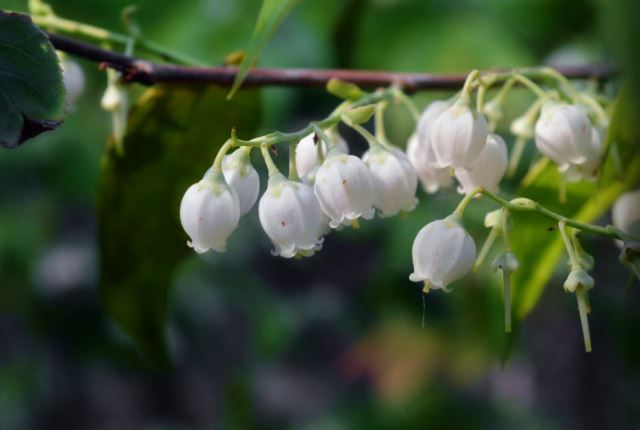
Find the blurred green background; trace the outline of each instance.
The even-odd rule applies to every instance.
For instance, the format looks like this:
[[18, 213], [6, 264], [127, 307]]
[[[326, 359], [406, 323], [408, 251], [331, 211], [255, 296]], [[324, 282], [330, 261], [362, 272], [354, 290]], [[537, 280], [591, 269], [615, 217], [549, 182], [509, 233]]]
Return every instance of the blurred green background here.
[[[138, 108], [136, 120], [151, 129], [128, 137], [125, 162], [105, 153], [111, 119], [98, 105], [107, 80], [96, 64], [77, 59], [86, 74], [86, 89], [57, 131], [46, 133], [15, 150], [0, 151], [0, 429], [327, 429], [636, 429], [640, 424], [640, 349], [636, 328], [640, 326], [638, 290], [626, 288], [627, 275], [617, 262], [617, 248], [608, 240], [590, 237], [585, 246], [597, 259], [591, 323], [594, 352], [584, 354], [575, 297], [563, 293], [560, 269], [510, 345], [502, 330], [502, 300], [497, 278], [487, 267], [457, 283], [452, 294], [437, 292], [426, 297], [426, 326], [421, 327], [423, 305], [420, 289], [410, 282], [412, 238], [426, 222], [450, 213], [460, 197], [453, 189], [429, 196], [420, 193], [420, 207], [406, 217], [363, 222], [361, 230], [332, 232], [318, 256], [294, 262], [273, 257], [254, 210], [241, 221], [224, 254], [192, 255], [176, 222], [179, 200], [172, 206], [168, 229], [147, 210], [166, 189], [182, 189], [199, 178], [210, 160], [178, 150], [173, 161], [156, 170], [144, 171], [152, 155], [181, 139], [204, 146], [211, 157], [234, 123], [243, 139], [274, 130], [293, 130], [330, 112], [338, 101], [322, 90], [272, 88], [240, 93], [232, 115], [223, 116], [224, 106], [201, 106], [197, 117], [184, 119], [180, 112], [191, 96], [188, 91], [158, 98], [152, 113]], [[349, 68], [466, 73], [469, 69], [616, 61], [611, 56], [632, 40], [624, 7], [634, 3], [543, 0], [304, 0], [286, 19], [260, 57], [261, 67]], [[260, 5], [257, 0], [140, 0], [136, 19], [149, 38], [213, 64], [221, 64], [227, 54], [247, 46]], [[58, 0], [50, 2], [60, 16], [121, 31], [120, 13], [130, 0]], [[125, 285], [111, 310], [133, 324], [146, 324], [150, 311], [160, 309], [153, 324], [166, 318], [169, 324], [144, 327], [132, 337], [107, 315], [101, 283]], [[391, 109], [387, 118], [388, 135], [402, 147], [414, 126], [405, 110]], [[483, 215], [492, 205], [475, 203], [468, 211], [468, 227], [478, 243], [484, 238]], [[157, 283], [119, 284], [119, 277], [144, 266], [155, 273]], [[188, 138], [163, 133], [156, 146], [153, 140], [167, 117], [189, 128]], [[532, 99], [515, 91], [508, 114], [517, 117]], [[365, 143], [344, 130], [352, 152], [361, 155]], [[414, 97], [419, 107], [447, 93], [423, 93]], [[26, 11], [26, 1], [2, 0], [1, 8]], [[101, 171], [127, 171], [127, 177], [99, 176]], [[633, 70], [636, 59], [619, 56]], [[111, 220], [109, 228], [100, 227], [97, 220]], [[515, 190], [515, 181], [504, 186], [506, 192]], [[255, 164], [262, 173], [265, 166], [255, 157]], [[110, 268], [119, 259], [117, 273]]]

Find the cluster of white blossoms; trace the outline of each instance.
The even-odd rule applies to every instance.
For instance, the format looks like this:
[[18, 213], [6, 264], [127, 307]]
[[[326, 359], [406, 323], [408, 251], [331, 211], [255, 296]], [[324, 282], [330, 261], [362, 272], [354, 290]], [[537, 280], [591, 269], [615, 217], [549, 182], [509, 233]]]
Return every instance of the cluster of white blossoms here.
[[[386, 143], [371, 141], [370, 149], [360, 158], [349, 154], [347, 145], [335, 128], [330, 128], [322, 132], [323, 138], [312, 132], [298, 142], [291, 156], [294, 161], [288, 179], [279, 171], [273, 162], [266, 146], [261, 148], [269, 170], [268, 185], [259, 202], [259, 217], [262, 228], [273, 244], [273, 254], [286, 258], [311, 256], [322, 248], [323, 237], [332, 230], [346, 225], [357, 227], [359, 219], [372, 219], [377, 209], [381, 218], [412, 210], [416, 207], [417, 175], [404, 152]], [[182, 225], [191, 239], [188, 244], [198, 252], [210, 250], [223, 251], [227, 239], [236, 227], [240, 217], [248, 213], [256, 201], [260, 191], [259, 176], [250, 161], [251, 146], [242, 146], [221, 159], [221, 172], [215, 166], [207, 171], [203, 179], [189, 188], [183, 197], [180, 214]]]
[[[594, 98], [576, 93], [560, 95], [556, 90], [544, 91], [523, 75], [517, 73], [500, 78], [508, 81], [494, 99], [483, 105], [485, 87], [476, 71], [469, 75], [462, 91], [450, 100], [431, 102], [420, 116], [416, 111], [416, 128], [403, 151], [387, 142], [381, 117], [387, 102], [400, 99], [411, 106], [411, 101], [396, 89], [360, 95], [359, 104], [350, 98], [354, 89], [347, 86], [347, 100], [331, 116], [296, 133], [276, 133], [247, 141], [240, 141], [232, 134], [201, 181], [191, 186], [184, 195], [180, 210], [181, 223], [191, 240], [187, 243], [198, 252], [223, 251], [227, 239], [236, 228], [240, 218], [251, 210], [260, 194], [260, 179], [250, 160], [251, 150], [259, 147], [269, 172], [268, 184], [259, 202], [259, 217], [262, 228], [273, 244], [273, 254], [285, 258], [311, 256], [322, 248], [324, 236], [332, 230], [350, 226], [357, 228], [359, 220], [392, 216], [413, 210], [417, 204], [416, 193], [419, 181], [428, 194], [453, 186], [455, 177], [458, 193], [465, 195], [456, 209], [448, 217], [430, 222], [418, 232], [412, 247], [413, 273], [408, 277], [411, 281], [423, 283], [425, 293], [433, 289], [450, 290], [450, 285], [480, 265], [496, 238], [501, 237], [505, 245], [491, 266], [502, 273], [505, 302], [505, 331], [511, 330], [510, 301], [511, 275], [520, 265], [510, 246], [510, 210], [536, 211], [557, 221], [570, 260], [571, 270], [563, 287], [577, 295], [587, 351], [590, 345], [586, 315], [589, 311], [587, 293], [595, 284], [587, 272], [593, 268], [593, 259], [581, 248], [577, 235], [582, 229], [624, 240], [623, 263], [637, 272], [640, 259], [640, 246], [635, 239], [640, 233], [640, 190], [623, 195], [613, 208], [614, 230], [574, 222], [540, 207], [526, 197], [506, 201], [496, 195], [503, 177], [517, 164], [524, 143], [533, 139], [541, 157], [549, 158], [568, 181], [591, 180], [598, 174], [603, 157], [607, 116]], [[505, 94], [517, 81], [528, 87], [539, 97], [524, 114], [512, 122], [510, 129], [516, 140], [510, 161], [505, 140], [495, 132]], [[472, 199], [484, 194], [501, 205], [501, 209], [487, 214], [484, 224], [492, 230], [480, 252], [476, 254], [476, 244], [463, 225], [464, 210]], [[360, 157], [350, 154], [347, 144], [336, 129], [340, 121], [360, 133], [368, 141], [369, 149]], [[280, 172], [271, 158], [270, 145], [290, 143], [288, 178]], [[361, 127], [375, 113], [376, 135]], [[472, 95], [477, 88], [476, 103], [472, 103]]]

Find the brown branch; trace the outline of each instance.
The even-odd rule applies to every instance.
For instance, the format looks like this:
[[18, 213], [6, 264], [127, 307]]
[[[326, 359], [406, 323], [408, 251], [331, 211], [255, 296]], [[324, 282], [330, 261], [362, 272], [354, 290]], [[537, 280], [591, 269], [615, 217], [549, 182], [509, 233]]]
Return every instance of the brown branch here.
[[[464, 83], [466, 76], [453, 74], [402, 73], [377, 71], [317, 69], [276, 69], [255, 68], [250, 71], [243, 84], [244, 87], [257, 86], [322, 87], [333, 77], [368, 89], [393, 85], [399, 85], [408, 93], [423, 90], [448, 89], [459, 89]], [[237, 72], [236, 67], [195, 67], [155, 63], [103, 49], [97, 46], [71, 38], [50, 33], [49, 38], [56, 49], [104, 64], [122, 72], [124, 82], [136, 82], [146, 85], [158, 83], [207, 83], [228, 87], [232, 85]], [[592, 79], [603, 81], [611, 78], [615, 71], [607, 65], [577, 66], [558, 67], [557, 70], [569, 79]]]

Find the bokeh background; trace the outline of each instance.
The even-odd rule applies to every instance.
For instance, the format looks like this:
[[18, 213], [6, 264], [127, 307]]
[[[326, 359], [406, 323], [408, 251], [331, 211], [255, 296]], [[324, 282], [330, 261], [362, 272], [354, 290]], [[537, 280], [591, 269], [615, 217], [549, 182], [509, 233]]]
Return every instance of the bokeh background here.
[[[86, 76], [86, 89], [59, 130], [38, 137], [16, 150], [0, 152], [0, 429], [315, 429], [637, 429], [640, 425], [640, 294], [617, 261], [617, 248], [609, 241], [592, 237], [584, 243], [597, 259], [591, 323], [594, 352], [584, 353], [575, 298], [562, 291], [564, 263], [560, 264], [541, 299], [510, 342], [502, 330], [502, 300], [497, 277], [487, 267], [455, 284], [452, 294], [429, 293], [424, 310], [420, 289], [409, 281], [412, 239], [424, 223], [450, 213], [460, 197], [453, 189], [428, 196], [421, 192], [418, 210], [404, 217], [363, 222], [361, 230], [332, 232], [318, 256], [292, 261], [272, 257], [255, 210], [242, 219], [224, 254], [188, 255], [162, 277], [171, 289], [148, 285], [135, 300], [150, 307], [168, 297], [167, 326], [162, 332], [171, 365], [141, 350], [124, 329], [110, 318], [103, 305], [100, 233], [96, 214], [102, 161], [110, 131], [110, 117], [98, 105], [107, 80], [96, 64], [77, 59]], [[273, 67], [346, 68], [463, 73], [472, 68], [514, 67], [541, 64], [615, 63], [617, 42], [626, 36], [617, 20], [625, 13], [620, 2], [537, 0], [305, 0], [288, 16], [260, 57], [260, 65]], [[257, 0], [139, 0], [135, 17], [149, 38], [214, 64], [221, 64], [228, 53], [246, 47], [261, 3]], [[255, 134], [297, 128], [330, 112], [338, 101], [322, 90], [267, 88], [254, 95], [250, 122]], [[50, 2], [60, 16], [122, 31], [120, 15], [128, 0], [56, 0]], [[196, 181], [203, 172], [200, 165], [150, 180], [149, 200], [180, 178], [180, 185]], [[387, 118], [388, 135], [402, 147], [412, 129], [411, 117], [402, 109], [391, 109]], [[479, 243], [484, 238], [483, 215], [492, 205], [473, 204], [468, 212], [468, 228]], [[127, 245], [136, 248], [136, 235], [122, 247], [122, 256], [131, 266], [153, 260], [154, 255], [131, 257]], [[515, 91], [507, 115], [518, 116], [532, 99]], [[131, 211], [118, 222], [142, 229], [150, 220]], [[430, 92], [414, 96], [418, 107], [449, 94]], [[365, 143], [345, 130], [353, 154], [363, 153]], [[2, 0], [1, 8], [26, 11], [26, 1]], [[516, 180], [504, 186], [506, 193], [516, 190]], [[255, 164], [264, 173], [263, 163], [256, 157]], [[139, 199], [140, 214], [148, 202]], [[127, 194], [126, 182], [116, 192]], [[152, 143], [140, 150], [153, 153]]]

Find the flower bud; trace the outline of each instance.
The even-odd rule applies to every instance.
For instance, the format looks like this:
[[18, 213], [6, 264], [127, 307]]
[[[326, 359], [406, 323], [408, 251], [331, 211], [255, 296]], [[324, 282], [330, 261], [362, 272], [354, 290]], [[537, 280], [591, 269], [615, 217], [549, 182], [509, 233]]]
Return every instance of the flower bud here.
[[363, 160], [369, 169], [373, 181], [374, 191], [374, 207], [380, 211], [380, 217], [394, 216], [401, 211], [410, 212], [416, 207], [418, 200], [415, 196], [418, 182], [417, 175], [407, 156], [397, 148], [388, 149], [377, 144], [363, 155]]
[[425, 289], [434, 288], [440, 288], [447, 289], [447, 285], [459, 279], [471, 270], [476, 257], [476, 248], [473, 240], [461, 225], [457, 217], [451, 216], [444, 219], [435, 221], [428, 224], [419, 231], [414, 241], [412, 251], [414, 271], [409, 278], [413, 282], [425, 282]]
[[514, 254], [510, 251], [506, 251], [498, 256], [492, 263], [492, 270], [496, 271], [499, 269], [508, 272], [512, 273], [516, 271], [519, 267], [519, 263]]
[[516, 205], [521, 206], [526, 208], [535, 209], [538, 205], [536, 202], [528, 198], [521, 197], [510, 200], [510, 203]]
[[541, 115], [536, 124], [535, 131], [535, 137], [536, 145], [539, 151], [550, 158], [562, 168], [570, 164], [583, 164], [589, 159], [598, 155], [598, 149], [594, 147], [592, 140], [592, 126], [586, 110], [579, 106], [553, 102], [549, 102], [543, 106]]
[[636, 237], [640, 237], [640, 189], [624, 193], [615, 201], [612, 207], [612, 220], [614, 226], [628, 234]]
[[226, 240], [238, 224], [240, 213], [239, 202], [236, 193], [225, 181], [222, 174], [208, 172], [201, 181], [190, 186], [182, 198], [180, 209], [180, 220], [185, 231], [191, 240], [186, 243], [198, 253], [203, 253], [211, 249], [222, 253], [226, 248]]
[[[315, 134], [313, 132], [300, 140], [295, 149], [296, 165], [298, 173], [301, 178], [308, 175], [317, 163], [318, 159], [317, 149], [316, 145], [321, 145], [321, 150], [323, 155], [326, 156], [327, 152], [326, 144], [319, 139], [316, 144]], [[348, 147], [345, 141], [337, 132], [328, 130], [327, 133], [333, 140], [338, 150], [343, 153], [348, 153]]]
[[311, 187], [301, 182], [288, 180], [281, 174], [277, 174], [270, 177], [268, 186], [259, 203], [259, 216], [262, 227], [274, 245], [273, 255], [278, 255], [285, 258], [291, 258], [295, 256], [310, 256], [322, 248], [322, 235], [325, 230], [324, 215]]
[[484, 222], [484, 226], [488, 228], [492, 228], [496, 227], [501, 228], [502, 223], [503, 209], [496, 209], [496, 210], [489, 212], [485, 215]]
[[119, 107], [122, 102], [123, 95], [119, 88], [114, 85], [109, 84], [102, 97], [101, 102], [101, 106], [105, 111], [112, 112], [116, 111]]
[[470, 107], [469, 97], [459, 97], [454, 104], [447, 108], [435, 121], [431, 134], [431, 141], [435, 157], [434, 165], [438, 168], [452, 167], [457, 168], [470, 168], [472, 163], [478, 156], [484, 147], [488, 134], [488, 127], [483, 115], [477, 112]]
[[249, 212], [255, 203], [259, 194], [260, 182], [258, 173], [252, 165], [250, 161], [250, 151], [244, 148], [240, 148], [231, 154], [225, 156], [222, 163], [223, 174], [226, 181], [235, 191], [239, 199], [240, 217]]
[[490, 122], [497, 123], [504, 117], [503, 109], [502, 107], [503, 101], [495, 98], [485, 103], [483, 107], [482, 112]]
[[362, 160], [357, 157], [341, 153], [334, 149], [328, 154], [326, 159], [317, 172], [314, 187], [314, 191], [322, 209], [330, 218], [330, 226], [335, 229], [341, 225], [353, 224], [358, 218], [371, 219], [374, 215], [373, 203], [374, 199], [373, 183], [370, 172]]
[[429, 139], [425, 140], [420, 140], [415, 132], [411, 136], [407, 144], [406, 153], [409, 160], [416, 172], [423, 188], [428, 194], [435, 193], [441, 187], [446, 188], [451, 187], [453, 180], [448, 169], [439, 169], [435, 168], [429, 155], [430, 147]]
[[578, 287], [582, 287], [586, 290], [593, 288], [594, 284], [593, 278], [584, 270], [580, 268], [575, 268], [577, 269], [572, 269], [569, 275], [565, 281], [563, 286], [565, 291], [573, 293]]
[[462, 195], [468, 193], [479, 187], [483, 187], [491, 192], [497, 192], [499, 188], [499, 184], [503, 177], [506, 171], [508, 163], [507, 147], [503, 139], [496, 134], [489, 134], [486, 144], [478, 156], [469, 169], [456, 169], [455, 175], [460, 183], [458, 190]]
[[534, 135], [534, 125], [532, 120], [532, 116], [526, 111], [525, 114], [513, 120], [510, 126], [510, 131], [514, 136], [521, 137], [528, 139], [532, 138]]

